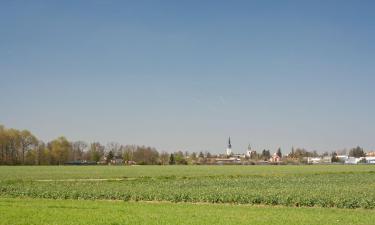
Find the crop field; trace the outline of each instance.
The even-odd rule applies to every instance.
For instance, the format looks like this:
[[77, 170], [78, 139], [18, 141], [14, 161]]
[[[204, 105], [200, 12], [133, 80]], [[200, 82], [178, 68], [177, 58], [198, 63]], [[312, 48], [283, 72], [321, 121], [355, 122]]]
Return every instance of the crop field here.
[[[324, 217], [333, 219], [327, 224], [357, 224], [371, 224], [375, 219], [375, 166], [367, 165], [316, 165], [312, 166], [127, 166], [42, 166], [0, 167], [0, 205], [2, 212], [7, 212], [14, 208], [16, 212], [3, 214], [1, 221], [12, 220], [14, 213], [23, 215], [32, 214], [39, 206], [41, 213], [47, 213], [49, 204], [53, 213], [58, 208], [60, 214], [64, 211], [74, 211], [72, 215], [80, 216], [76, 209], [90, 207], [95, 209], [89, 213], [102, 210], [108, 216], [118, 211], [129, 211], [140, 210], [136, 217], [130, 219], [129, 213], [118, 218], [113, 224], [123, 224], [125, 219], [130, 224], [141, 223], [149, 217], [137, 218], [144, 213], [154, 213], [160, 209], [169, 215], [162, 224], [167, 224], [177, 215], [183, 212], [195, 213], [191, 220], [182, 220], [188, 224], [195, 224], [198, 217], [205, 217], [200, 210], [205, 210], [213, 214], [222, 215], [225, 210], [237, 212], [229, 216], [238, 224], [247, 224], [253, 213], [262, 215], [271, 212], [275, 212], [267, 217], [270, 221], [278, 219], [280, 224], [298, 224], [304, 219], [311, 220], [311, 224], [326, 224], [318, 221]], [[207, 224], [216, 223], [214, 219], [207, 221]], [[219, 221], [228, 224], [225, 219]], [[48, 225], [53, 222], [46, 220]], [[292, 218], [287, 215], [294, 214]], [[32, 224], [24, 222], [19, 224]], [[112, 207], [114, 211], [109, 212]]]
[[188, 225], [205, 224], [210, 225], [247, 224], [267, 225], [271, 224], [290, 225], [316, 224], [323, 225], [339, 225], [343, 224], [352, 225], [372, 225], [375, 218], [371, 211], [362, 209], [309, 208], [278, 207], [270, 206], [259, 206], [215, 204], [167, 203], [124, 202], [118, 201], [102, 201], [68, 200], [30, 199], [0, 199], [0, 225], [21, 224], [33, 225], [48, 224], [70, 225], [75, 224], [101, 225], [106, 224], [114, 225], [125, 224], [131, 225], [142, 224], [179, 224]]

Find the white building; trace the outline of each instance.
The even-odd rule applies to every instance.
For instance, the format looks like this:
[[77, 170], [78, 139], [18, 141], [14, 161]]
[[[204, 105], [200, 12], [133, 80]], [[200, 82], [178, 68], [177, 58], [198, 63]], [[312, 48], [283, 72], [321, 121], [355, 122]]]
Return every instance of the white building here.
[[360, 162], [372, 164], [375, 164], [375, 157], [362, 157], [358, 158], [352, 157], [348, 157], [345, 161], [346, 164], [358, 164]]
[[252, 149], [251, 148], [250, 143], [246, 152], [246, 157], [251, 158], [251, 157], [253, 153]]
[[330, 163], [332, 162], [332, 158], [329, 156], [326, 156], [322, 157], [307, 157], [307, 162], [310, 164], [315, 164], [326, 163]]
[[370, 156], [372, 157], [366, 157], [366, 162], [371, 164], [375, 164], [375, 156]]
[[307, 160], [308, 164], [317, 164], [321, 163], [321, 158], [319, 157], [308, 157]]
[[345, 161], [346, 164], [357, 164], [361, 159], [362, 158], [348, 157]]
[[229, 136], [228, 145], [226, 151], [226, 155], [228, 156], [232, 155], [232, 149], [230, 137]]
[[346, 155], [338, 155], [336, 156], [339, 161], [342, 162], [346, 162], [348, 160], [348, 156]]

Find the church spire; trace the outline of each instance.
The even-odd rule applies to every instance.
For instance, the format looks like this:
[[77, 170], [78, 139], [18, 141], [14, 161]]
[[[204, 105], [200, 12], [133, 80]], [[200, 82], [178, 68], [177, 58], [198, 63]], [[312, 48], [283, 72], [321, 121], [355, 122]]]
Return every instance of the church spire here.
[[232, 155], [232, 151], [231, 146], [232, 148], [231, 144], [231, 140], [229, 136], [228, 143], [228, 145], [226, 151], [226, 155], [228, 156]]

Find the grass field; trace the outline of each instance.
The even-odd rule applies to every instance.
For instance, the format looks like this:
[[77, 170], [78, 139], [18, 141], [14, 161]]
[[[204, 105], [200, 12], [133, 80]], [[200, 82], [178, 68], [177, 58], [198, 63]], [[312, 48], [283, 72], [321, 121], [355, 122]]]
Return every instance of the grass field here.
[[195, 224], [215, 224], [219, 225], [238, 224], [257, 224], [262, 225], [275, 224], [291, 225], [306, 224], [333, 225], [337, 224], [366, 225], [374, 224], [375, 215], [372, 211], [360, 209], [351, 210], [341, 209], [304, 208], [261, 206], [231, 205], [223, 204], [218, 205], [212, 204], [170, 203], [156, 203], [108, 201], [67, 200], [12, 199], [0, 199], [0, 224], [6, 225], [13, 224], [29, 224], [27, 225], [56, 224], [62, 225], [69, 224], [88, 224], [97, 225], [109, 224], [113, 225], [122, 224]]
[[[9, 221], [2, 224], [37, 224], [43, 220], [45, 224], [96, 224], [88, 222], [101, 215], [107, 224], [174, 224], [178, 223], [195, 224], [199, 221], [206, 224], [249, 224], [249, 220], [257, 224], [374, 224], [375, 216], [375, 166], [367, 165], [350, 166], [344, 165], [321, 165], [317, 166], [130, 166], [40, 166], [0, 167], [0, 205], [2, 213], [0, 221]], [[24, 220], [13, 220], [18, 216]], [[113, 223], [106, 222], [110, 218]], [[47, 217], [50, 212], [53, 217]], [[69, 219], [63, 216], [69, 214]], [[144, 203], [150, 201], [154, 203]]]
[[142, 177], [152, 177], [175, 176], [179, 177], [218, 176], [235, 176], [258, 175], [265, 175], [310, 174], [324, 173], [329, 174], [333, 173], [337, 174], [354, 173], [375, 172], [375, 166], [369, 165], [325, 165], [295, 166], [291, 165], [285, 166], [269, 166], [267, 165], [261, 166], [184, 166], [177, 166], [91, 166], [20, 166], [16, 167], [12, 166], [4, 166], [0, 167], [0, 180], [26, 180], [49, 179], [64, 179], [107, 178]]

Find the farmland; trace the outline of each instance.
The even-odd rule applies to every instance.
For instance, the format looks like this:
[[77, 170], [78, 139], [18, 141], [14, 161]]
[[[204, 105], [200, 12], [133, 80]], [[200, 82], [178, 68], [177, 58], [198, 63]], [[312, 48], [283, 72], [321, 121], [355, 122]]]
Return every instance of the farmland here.
[[221, 205], [206, 204], [176, 203], [157, 203], [105, 201], [67, 200], [29, 199], [0, 199], [0, 225], [19, 224], [37, 225], [44, 224], [59, 224], [63, 225], [82, 224], [91, 224], [96, 225], [109, 224], [113, 225], [120, 224], [184, 224], [188, 225], [199, 224], [256, 224], [260, 225], [273, 224], [288, 225], [311, 224], [328, 225], [343, 224], [358, 225], [373, 224], [375, 216], [367, 210], [359, 209], [352, 210], [344, 209], [302, 208], [262, 206], [234, 205], [221, 204]]
[[62, 179], [116, 178], [158, 177], [193, 177], [216, 176], [241, 176], [256, 175], [289, 175], [330, 174], [336, 174], [341, 175], [350, 174], [375, 173], [375, 167], [362, 165], [355, 166], [337, 165], [291, 166], [256, 166], [182, 166], [177, 166], [91, 166], [18, 166], [20, 167], [4, 166], [0, 167], [0, 180], [32, 180], [51, 179], [55, 180]]
[[[92, 207], [99, 211], [110, 213], [110, 207], [114, 210], [133, 210], [140, 209], [140, 214], [164, 209], [173, 213], [178, 214], [186, 210], [201, 217], [200, 210], [207, 210], [214, 214], [222, 214], [221, 210], [236, 211], [234, 215], [244, 210], [243, 223], [254, 213], [258, 211], [271, 211], [281, 215], [292, 214], [298, 217], [312, 220], [311, 216], [317, 213], [328, 218], [331, 213], [348, 217], [347, 224], [371, 224], [365, 221], [374, 214], [375, 202], [375, 166], [367, 165], [350, 166], [340, 165], [319, 165], [315, 166], [127, 166], [42, 166], [0, 167], [0, 188], [1, 208], [5, 211], [15, 208], [24, 215], [31, 214], [39, 206], [41, 211], [47, 213], [46, 205], [52, 205], [64, 211], [74, 211], [74, 216], [79, 214], [71, 208]], [[299, 224], [292, 218], [282, 217], [286, 224]], [[183, 220], [188, 224], [197, 223], [193, 220]], [[165, 217], [165, 224], [173, 217]], [[314, 218], [313, 223], [318, 223], [319, 217]], [[147, 217], [137, 220], [140, 224]], [[6, 219], [12, 219], [11, 215], [7, 215]], [[326, 224], [335, 224], [333, 220]], [[270, 215], [270, 220], [275, 219]]]

